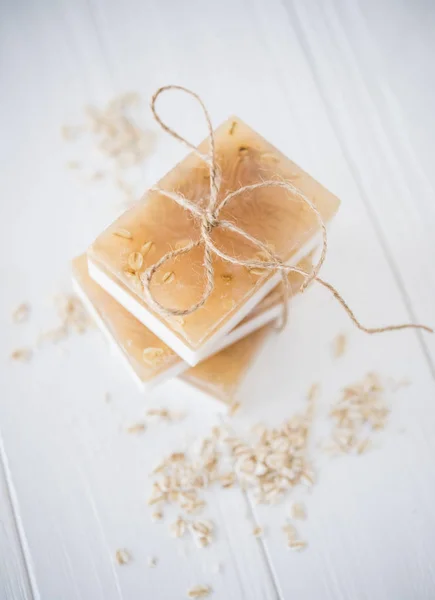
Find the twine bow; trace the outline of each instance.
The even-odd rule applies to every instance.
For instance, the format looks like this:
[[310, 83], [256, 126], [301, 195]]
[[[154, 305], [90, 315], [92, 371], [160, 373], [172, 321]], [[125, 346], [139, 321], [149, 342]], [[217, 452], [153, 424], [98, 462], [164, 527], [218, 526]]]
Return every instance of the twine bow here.
[[[209, 167], [210, 181], [210, 190], [208, 202], [204, 208], [194, 203], [179, 193], [155, 187], [151, 189], [174, 201], [198, 219], [200, 234], [198, 241], [193, 241], [179, 249], [169, 251], [141, 275], [145, 297], [153, 309], [164, 317], [173, 316], [185, 316], [191, 314], [203, 306], [213, 291], [215, 281], [213, 262], [213, 254], [232, 264], [280, 273], [282, 281], [282, 327], [286, 324], [288, 316], [289, 282], [287, 276], [291, 271], [300, 274], [304, 278], [300, 289], [301, 293], [315, 280], [330, 291], [346, 312], [357, 328], [370, 334], [409, 328], [418, 328], [433, 333], [432, 329], [424, 325], [412, 324], [403, 324], [374, 328], [367, 328], [358, 321], [353, 312], [336, 289], [317, 275], [326, 257], [327, 249], [327, 237], [326, 226], [318, 209], [301, 191], [288, 181], [270, 180], [244, 186], [227, 194], [222, 200], [218, 198], [221, 182], [221, 173], [216, 161], [214, 135], [210, 117], [205, 105], [197, 94], [182, 86], [168, 85], [158, 89], [151, 99], [151, 109], [155, 119], [166, 132], [192, 150]], [[245, 192], [251, 192], [258, 189], [272, 187], [283, 189], [304, 202], [316, 216], [322, 236], [322, 248], [320, 258], [309, 273], [295, 266], [287, 265], [265, 244], [231, 222], [220, 218], [221, 211], [228, 203]], [[151, 283], [155, 274], [166, 262], [189, 252], [200, 245], [204, 245], [204, 259], [203, 264], [206, 276], [206, 282], [202, 296], [196, 303], [185, 309], [170, 308], [163, 305], [151, 293]], [[207, 125], [209, 137], [209, 154], [203, 154], [198, 148], [165, 124], [157, 113], [155, 105], [158, 97], [167, 90], [179, 90], [193, 97], [201, 106]], [[217, 228], [226, 229], [245, 239], [260, 250], [267, 260], [243, 259], [229, 255], [216, 246], [212, 238], [212, 231]]]

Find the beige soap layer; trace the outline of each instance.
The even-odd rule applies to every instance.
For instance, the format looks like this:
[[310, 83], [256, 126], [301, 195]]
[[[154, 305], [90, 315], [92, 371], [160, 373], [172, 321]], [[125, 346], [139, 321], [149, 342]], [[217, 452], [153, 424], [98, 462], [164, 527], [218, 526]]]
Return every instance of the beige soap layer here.
[[[148, 383], [165, 372], [181, 364], [182, 360], [156, 336], [119, 304], [89, 276], [86, 254], [73, 260], [72, 267], [74, 277], [106, 328], [114, 342], [120, 349], [141, 381]], [[222, 366], [226, 360], [231, 362], [232, 353], [236, 356], [240, 356], [240, 364], [249, 354], [249, 343], [241, 344], [239, 343], [249, 339], [255, 347], [254, 341], [260, 338], [253, 332], [243, 339], [189, 370], [191, 381], [195, 380], [199, 386], [201, 379], [207, 387], [215, 384], [229, 389], [233, 385], [237, 385], [237, 380], [232, 383], [224, 378], [236, 377], [237, 373], [243, 370], [241, 365], [228, 370], [228, 375], [220, 375], [216, 367], [219, 362], [219, 355]], [[279, 304], [281, 297], [278, 286], [263, 299], [253, 312], [253, 316], [257, 316], [261, 312]], [[288, 277], [292, 293], [297, 294], [302, 281], [302, 277], [295, 273], [290, 273]], [[311, 270], [311, 262], [309, 257], [298, 263], [301, 268], [307, 270]], [[250, 314], [240, 324], [240, 326], [250, 319]], [[240, 348], [244, 348], [246, 344], [246, 350], [242, 354]]]
[[231, 405], [256, 355], [263, 345], [272, 328], [271, 323], [261, 328], [222, 350], [218, 353], [186, 371], [180, 376], [189, 383], [226, 404]]
[[[173, 201], [155, 191], [149, 191], [139, 203], [125, 213], [100, 235], [88, 251], [89, 257], [103, 270], [127, 288], [132, 297], [168, 327], [186, 347], [196, 351], [224, 326], [272, 276], [268, 271], [254, 272], [214, 257], [215, 287], [204, 307], [183, 318], [162, 317], [151, 310], [143, 296], [140, 274], [171, 249], [186, 245], [189, 241], [198, 239], [199, 227], [196, 219]], [[217, 160], [222, 172], [221, 198], [240, 187], [269, 179], [290, 181], [315, 204], [325, 221], [329, 221], [338, 210], [339, 200], [238, 118], [234, 117], [222, 124], [215, 132]], [[219, 217], [231, 221], [256, 238], [267, 244], [286, 262], [319, 231], [317, 220], [310, 209], [301, 200], [284, 190], [276, 188], [263, 188], [240, 196], [231, 201]], [[152, 285], [152, 292], [162, 304], [171, 308], [186, 309], [200, 299], [204, 285], [203, 248], [199, 247], [167, 264], [158, 272]], [[204, 205], [209, 195], [209, 174], [206, 166], [195, 154], [190, 154], [158, 183], [159, 187], [178, 192], [199, 205]], [[213, 238], [218, 246], [231, 255], [247, 259], [255, 257], [259, 249], [234, 234], [215, 228]], [[201, 152], [207, 152], [208, 144], [206, 140], [200, 147]]]

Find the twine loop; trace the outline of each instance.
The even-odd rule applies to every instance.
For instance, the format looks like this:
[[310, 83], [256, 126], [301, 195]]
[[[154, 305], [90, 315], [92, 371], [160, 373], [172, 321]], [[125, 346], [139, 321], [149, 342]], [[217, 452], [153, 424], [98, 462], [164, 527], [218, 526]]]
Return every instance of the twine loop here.
[[[353, 312], [339, 293], [331, 284], [321, 279], [318, 275], [327, 253], [327, 236], [326, 227], [322, 217], [316, 206], [297, 188], [290, 181], [270, 180], [244, 186], [228, 194], [219, 202], [219, 194], [221, 183], [221, 173], [216, 161], [214, 134], [209, 114], [201, 98], [194, 92], [182, 86], [168, 85], [158, 89], [151, 99], [151, 109], [154, 117], [163, 130], [192, 150], [208, 167], [210, 179], [209, 195], [204, 207], [189, 200], [179, 193], [155, 187], [151, 189], [174, 201], [199, 221], [199, 239], [179, 249], [169, 251], [154, 264], [144, 271], [141, 277], [145, 297], [152, 308], [164, 317], [189, 315], [203, 306], [213, 291], [215, 278], [213, 263], [213, 255], [229, 263], [251, 269], [262, 269], [266, 271], [280, 273], [282, 282], [282, 328], [286, 323], [288, 314], [289, 284], [287, 275], [291, 272], [300, 274], [303, 278], [300, 290], [302, 293], [314, 279], [330, 292], [341, 305], [357, 328], [370, 334], [409, 328], [422, 329], [432, 333], [432, 329], [424, 325], [412, 324], [404, 324], [373, 328], [367, 328], [358, 321]], [[305, 203], [316, 217], [322, 237], [322, 247], [320, 257], [310, 272], [284, 263], [280, 257], [273, 252], [269, 246], [240, 228], [231, 221], [220, 219], [221, 210], [244, 192], [252, 192], [259, 189], [276, 187], [285, 190], [290, 194]], [[206, 278], [203, 294], [199, 301], [185, 309], [172, 308], [162, 305], [154, 296], [151, 290], [151, 282], [157, 271], [167, 262], [181, 255], [188, 253], [201, 244], [204, 248], [204, 258], [203, 262]], [[157, 99], [164, 91], [179, 90], [193, 97], [201, 106], [208, 129], [209, 153], [205, 154], [199, 151], [197, 147], [164, 123], [158, 114], [155, 105]], [[249, 242], [260, 251], [265, 260], [245, 259], [231, 256], [215, 245], [211, 233], [217, 228], [230, 231]]]

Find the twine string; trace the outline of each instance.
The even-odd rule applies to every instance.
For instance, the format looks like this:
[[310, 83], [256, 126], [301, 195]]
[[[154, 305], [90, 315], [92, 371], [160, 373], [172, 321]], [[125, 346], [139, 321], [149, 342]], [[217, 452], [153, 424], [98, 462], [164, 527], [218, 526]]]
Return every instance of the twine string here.
[[[228, 263], [252, 269], [261, 269], [271, 272], [279, 272], [282, 280], [282, 327], [286, 325], [288, 313], [289, 286], [288, 273], [299, 273], [304, 278], [299, 291], [303, 292], [314, 280], [331, 292], [357, 328], [369, 334], [379, 333], [410, 328], [420, 329], [433, 333], [432, 329], [425, 325], [407, 323], [373, 328], [366, 327], [360, 323], [352, 310], [334, 286], [319, 277], [319, 272], [325, 260], [328, 248], [326, 227], [318, 208], [301, 191], [288, 181], [270, 180], [244, 186], [226, 195], [222, 200], [218, 201], [221, 182], [221, 173], [216, 161], [214, 132], [209, 114], [201, 98], [194, 92], [182, 86], [168, 85], [158, 89], [151, 99], [151, 109], [154, 117], [163, 130], [189, 148], [208, 166], [210, 178], [210, 191], [208, 201], [205, 208], [192, 202], [179, 193], [155, 187], [151, 189], [174, 201], [197, 219], [199, 223], [199, 240], [191, 242], [182, 248], [168, 252], [142, 274], [142, 280], [145, 297], [153, 309], [164, 317], [173, 316], [185, 316], [191, 314], [203, 306], [213, 291], [215, 278], [213, 263], [213, 256], [217, 256]], [[221, 211], [233, 200], [245, 192], [251, 192], [265, 188], [281, 188], [305, 203], [316, 217], [322, 236], [322, 247], [319, 259], [309, 272], [294, 266], [288, 265], [264, 243], [240, 228], [233, 222], [219, 218]], [[173, 308], [162, 305], [154, 296], [151, 290], [151, 283], [157, 271], [167, 262], [190, 251], [202, 245], [204, 249], [203, 266], [207, 277], [201, 299], [186, 309]], [[170, 90], [176, 90], [184, 92], [194, 98], [202, 108], [208, 130], [209, 152], [205, 154], [199, 151], [197, 147], [175, 131], [162, 120], [156, 109], [157, 98], [163, 93]], [[261, 251], [266, 260], [244, 259], [230, 255], [215, 245], [211, 235], [215, 228], [226, 229], [249, 242]]]

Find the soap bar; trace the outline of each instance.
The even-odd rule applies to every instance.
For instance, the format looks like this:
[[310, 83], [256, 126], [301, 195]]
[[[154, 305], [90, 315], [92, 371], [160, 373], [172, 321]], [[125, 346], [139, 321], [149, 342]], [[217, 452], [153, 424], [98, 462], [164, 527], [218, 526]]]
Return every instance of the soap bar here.
[[[148, 389], [188, 370], [190, 366], [184, 361], [170, 348], [134, 317], [89, 276], [86, 255], [82, 255], [73, 260], [72, 267], [74, 285], [79, 296], [101, 330], [106, 337], [112, 349], [123, 361], [142, 390]], [[229, 348], [233, 348], [239, 340], [259, 339], [252, 334], [281, 315], [282, 310], [280, 284], [266, 296], [247, 317], [242, 320], [236, 328], [227, 335]], [[199, 364], [189, 380], [192, 382], [210, 378], [208, 370], [203, 368], [210, 359], [212, 368], [217, 354]], [[288, 278], [294, 303], [301, 295], [297, 294], [303, 279], [298, 273], [289, 273]], [[306, 271], [311, 269], [311, 257], [309, 256], [297, 265]], [[249, 354], [246, 349], [243, 355]], [[209, 384], [208, 379], [204, 384]]]
[[[280, 277], [278, 273], [235, 265], [213, 255], [215, 288], [203, 307], [184, 317], [164, 316], [153, 310], [145, 298], [140, 275], [170, 250], [177, 249], [199, 239], [200, 229], [198, 218], [158, 191], [150, 190], [138, 203], [122, 215], [99, 236], [88, 250], [90, 275], [140, 321], [190, 364], [194, 365], [216, 351], [217, 341], [233, 329], [278, 282]], [[311, 177], [238, 118], [232, 117], [215, 130], [216, 157], [222, 177], [219, 199], [243, 186], [270, 179], [290, 181], [316, 206], [325, 222], [329, 221], [338, 210], [339, 200]], [[229, 202], [218, 217], [233, 222], [244, 231], [267, 245], [285, 262], [294, 264], [319, 242], [319, 223], [311, 208], [298, 197], [281, 188], [271, 187], [243, 193]], [[156, 274], [151, 284], [151, 290], [155, 298], [166, 307], [185, 310], [201, 298], [205, 286], [204, 251], [202, 245], [167, 262]], [[209, 193], [209, 167], [193, 152], [158, 182], [159, 189], [175, 191], [201, 207], [205, 206]], [[247, 260], [261, 260], [257, 247], [234, 233], [216, 226], [211, 235], [216, 245], [229, 255]], [[204, 153], [209, 150], [206, 139], [198, 148]]]

